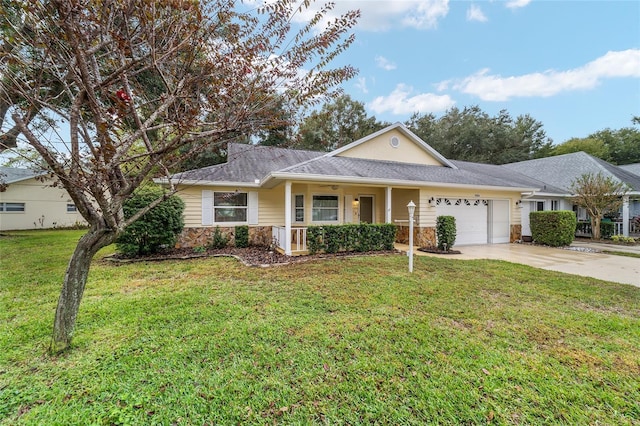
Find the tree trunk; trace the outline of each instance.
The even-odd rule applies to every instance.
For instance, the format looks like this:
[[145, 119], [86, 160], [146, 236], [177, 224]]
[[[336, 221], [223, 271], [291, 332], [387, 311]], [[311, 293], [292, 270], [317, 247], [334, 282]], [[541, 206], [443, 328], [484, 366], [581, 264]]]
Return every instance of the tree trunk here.
[[115, 233], [105, 229], [96, 229], [92, 228], [88, 233], [81, 237], [69, 262], [65, 276], [55, 315], [52, 339], [50, 349], [51, 353], [59, 353], [65, 350], [70, 346], [80, 304], [87, 280], [90, 266], [92, 259], [98, 250], [112, 243], [115, 239]]
[[600, 226], [601, 218], [598, 216], [592, 216], [591, 219], [592, 235], [592, 239], [596, 240], [600, 240], [601, 239]]

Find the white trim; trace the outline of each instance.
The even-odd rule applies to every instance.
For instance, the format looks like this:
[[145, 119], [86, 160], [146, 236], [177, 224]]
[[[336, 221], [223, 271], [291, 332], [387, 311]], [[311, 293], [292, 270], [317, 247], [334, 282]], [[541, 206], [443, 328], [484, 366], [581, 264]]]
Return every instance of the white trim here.
[[248, 203], [247, 210], [248, 208], [247, 215], [247, 220], [249, 225], [259, 225], [259, 209], [258, 191], [249, 191], [248, 194], [247, 204]]
[[[292, 205], [291, 209], [292, 213], [292, 222], [296, 224], [302, 224], [306, 223], [306, 202], [305, 198], [306, 198], [304, 193], [292, 193]], [[303, 214], [303, 217], [301, 221], [297, 220], [296, 210], [301, 209]], [[297, 207], [296, 202], [296, 197], [302, 197], [302, 207]]]
[[[339, 224], [341, 220], [340, 209], [341, 198], [339, 194], [323, 193], [312, 193], [311, 198], [311, 216], [309, 222], [315, 225], [324, 224]], [[314, 220], [313, 213], [314, 208], [313, 201], [315, 196], [322, 197], [326, 196], [329, 197], [336, 197], [338, 204], [336, 208], [336, 215], [337, 217], [335, 221], [330, 220], [316, 221]], [[326, 209], [329, 210], [329, 208]]]
[[353, 195], [349, 194], [345, 195], [344, 196], [344, 214], [343, 212], [344, 223], [353, 223], [354, 213], [354, 209], [353, 205], [354, 199]]
[[212, 226], [214, 222], [213, 215], [213, 191], [209, 190], [202, 190], [202, 194], [201, 201], [202, 199], [201, 212], [201, 221], [203, 226]]
[[392, 187], [388, 185], [385, 189], [385, 223], [392, 223]]
[[292, 253], [291, 242], [292, 216], [291, 218], [292, 192], [292, 181], [286, 181], [285, 184], [285, 237], [284, 246], [286, 255], [291, 256]]

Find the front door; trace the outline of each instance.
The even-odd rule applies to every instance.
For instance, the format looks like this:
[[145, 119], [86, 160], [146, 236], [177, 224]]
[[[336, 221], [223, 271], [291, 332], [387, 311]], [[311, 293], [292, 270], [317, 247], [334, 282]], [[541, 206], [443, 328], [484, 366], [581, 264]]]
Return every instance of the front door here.
[[360, 223], [374, 223], [374, 211], [373, 209], [374, 205], [373, 200], [373, 196], [359, 196], [360, 219]]

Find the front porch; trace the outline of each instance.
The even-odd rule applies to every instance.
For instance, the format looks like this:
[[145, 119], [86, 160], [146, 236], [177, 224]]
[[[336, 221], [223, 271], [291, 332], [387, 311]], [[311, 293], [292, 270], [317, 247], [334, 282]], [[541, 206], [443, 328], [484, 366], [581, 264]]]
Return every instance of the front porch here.
[[[626, 236], [636, 238], [640, 238], [640, 222], [639, 218], [636, 218], [627, 220], [626, 225], [622, 220], [616, 220], [612, 222], [602, 222], [605, 223], [613, 223], [613, 235]], [[591, 237], [592, 233], [591, 225], [590, 221], [580, 220], [582, 221], [578, 221], [575, 236], [578, 237]]]
[[[308, 254], [307, 241], [307, 227], [294, 226], [290, 230], [290, 255], [296, 256]], [[272, 235], [273, 245], [276, 250], [285, 255], [287, 251], [287, 231], [285, 226], [272, 226]]]

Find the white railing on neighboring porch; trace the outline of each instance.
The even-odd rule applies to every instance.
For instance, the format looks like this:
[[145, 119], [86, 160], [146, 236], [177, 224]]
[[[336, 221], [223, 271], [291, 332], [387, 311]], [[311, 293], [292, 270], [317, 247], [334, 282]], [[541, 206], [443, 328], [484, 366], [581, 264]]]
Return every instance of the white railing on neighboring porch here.
[[[291, 227], [291, 253], [307, 251], [307, 227]], [[274, 244], [279, 248], [286, 252], [286, 227], [282, 226], [272, 226], [272, 233]]]
[[[582, 237], [591, 237], [591, 227], [590, 222], [580, 221], [577, 228], [575, 235]], [[640, 227], [634, 219], [629, 220], [629, 236], [635, 236], [640, 235]], [[614, 231], [613, 235], [623, 235], [624, 226], [624, 222], [613, 222], [614, 226]]]

